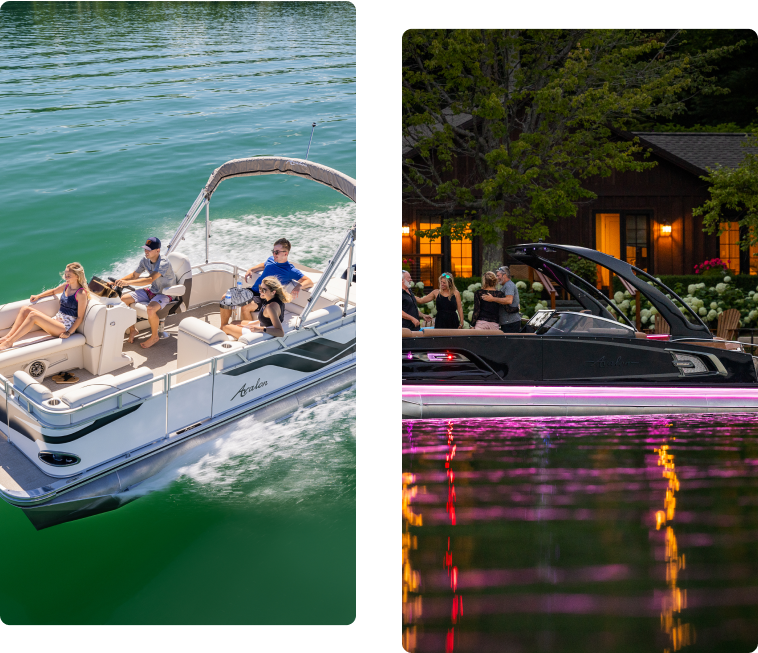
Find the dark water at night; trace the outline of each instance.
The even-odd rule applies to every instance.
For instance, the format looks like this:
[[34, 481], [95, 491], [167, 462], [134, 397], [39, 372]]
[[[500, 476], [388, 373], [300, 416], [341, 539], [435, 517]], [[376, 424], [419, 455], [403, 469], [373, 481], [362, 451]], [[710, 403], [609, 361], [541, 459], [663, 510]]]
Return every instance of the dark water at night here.
[[564, 419], [417, 420], [403, 422], [403, 645], [412, 652], [631, 652], [714, 651], [753, 652], [758, 644], [758, 421], [756, 414]]

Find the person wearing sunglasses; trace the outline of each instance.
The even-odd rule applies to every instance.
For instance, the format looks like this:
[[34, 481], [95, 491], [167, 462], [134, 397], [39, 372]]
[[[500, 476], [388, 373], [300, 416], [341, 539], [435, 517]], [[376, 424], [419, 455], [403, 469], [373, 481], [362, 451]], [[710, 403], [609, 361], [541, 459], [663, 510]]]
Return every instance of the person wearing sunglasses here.
[[228, 324], [234, 307], [241, 306], [242, 320], [253, 321], [252, 312], [258, 312], [263, 303], [259, 290], [262, 279], [272, 276], [277, 277], [282, 285], [286, 287], [290, 282], [295, 283], [290, 293], [293, 297], [297, 297], [301, 289], [309, 289], [314, 285], [312, 280], [306, 276], [287, 260], [292, 246], [287, 239], [281, 238], [274, 243], [271, 256], [264, 262], [252, 266], [246, 271], [245, 278], [246, 282], [255, 272], [261, 272], [252, 288], [231, 288], [221, 301], [220, 306], [221, 329]]

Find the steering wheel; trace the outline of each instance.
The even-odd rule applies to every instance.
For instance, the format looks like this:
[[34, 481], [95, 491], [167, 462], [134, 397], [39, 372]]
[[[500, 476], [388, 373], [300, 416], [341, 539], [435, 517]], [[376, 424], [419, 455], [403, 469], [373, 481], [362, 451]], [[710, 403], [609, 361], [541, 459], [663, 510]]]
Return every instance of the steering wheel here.
[[[136, 292], [135, 288], [131, 286], [126, 286], [120, 287], [113, 284], [112, 288], [117, 294], [120, 298], [124, 290], [128, 290]], [[116, 279], [112, 277], [108, 277], [109, 281], [113, 282], [115, 283]]]

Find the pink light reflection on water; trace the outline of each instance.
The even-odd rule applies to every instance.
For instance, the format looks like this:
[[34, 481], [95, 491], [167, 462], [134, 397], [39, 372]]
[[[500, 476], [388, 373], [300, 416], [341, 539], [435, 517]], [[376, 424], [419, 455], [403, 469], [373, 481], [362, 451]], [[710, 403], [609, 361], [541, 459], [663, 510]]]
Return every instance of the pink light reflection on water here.
[[578, 398], [644, 398], [648, 399], [669, 398], [693, 398], [704, 399], [709, 397], [730, 398], [746, 398], [758, 400], [758, 388], [671, 387], [659, 388], [648, 386], [643, 387], [627, 386], [622, 388], [595, 386], [591, 387], [581, 386], [450, 386], [428, 385], [403, 385], [403, 396], [416, 396], [421, 395], [434, 396], [493, 397], [509, 398], [565, 395]]

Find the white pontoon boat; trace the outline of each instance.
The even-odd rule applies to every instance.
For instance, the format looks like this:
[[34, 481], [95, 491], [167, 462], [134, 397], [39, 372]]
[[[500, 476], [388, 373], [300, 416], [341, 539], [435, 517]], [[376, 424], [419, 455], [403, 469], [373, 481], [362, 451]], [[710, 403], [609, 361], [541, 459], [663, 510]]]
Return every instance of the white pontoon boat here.
[[[355, 201], [356, 181], [337, 171], [306, 160], [277, 157], [257, 157], [230, 161], [215, 170], [165, 250], [179, 283], [165, 291], [175, 300], [159, 313], [162, 339], [146, 351], [125, 340], [124, 333], [133, 323], [148, 329], [146, 305], [127, 306], [118, 298], [92, 297], [80, 328], [67, 339], [54, 338], [36, 330], [0, 354], [0, 470], [0, 497], [22, 509], [38, 529], [116, 508], [137, 495], [130, 490], [184, 452], [229, 430], [240, 417], [254, 415], [257, 420], [277, 419], [353, 385], [355, 377], [356, 299], [354, 254], [355, 227], [348, 231], [324, 272], [298, 265], [315, 283], [285, 306], [283, 338], [253, 332], [235, 340], [220, 330], [219, 301], [226, 289], [244, 279], [245, 271], [230, 263], [208, 261], [209, 203], [220, 182], [233, 177], [278, 174], [294, 175], [320, 183]], [[195, 265], [180, 252], [184, 234], [205, 207], [206, 262]], [[28, 299], [0, 306], [0, 335], [8, 332], [19, 310], [30, 303]], [[58, 296], [39, 300], [35, 307], [52, 316], [58, 311]], [[72, 385], [57, 386], [51, 376], [69, 370], [80, 380]], [[347, 256], [347, 269], [342, 279], [335, 275]]]

